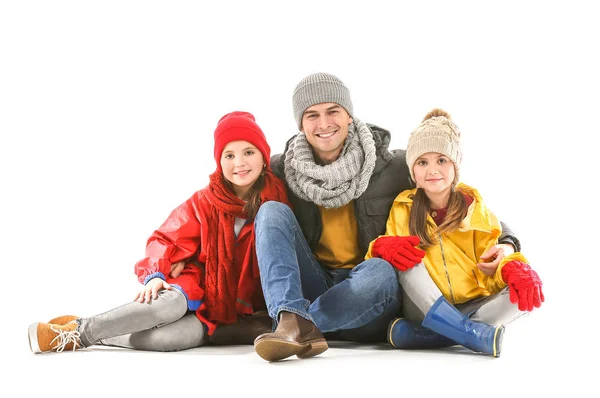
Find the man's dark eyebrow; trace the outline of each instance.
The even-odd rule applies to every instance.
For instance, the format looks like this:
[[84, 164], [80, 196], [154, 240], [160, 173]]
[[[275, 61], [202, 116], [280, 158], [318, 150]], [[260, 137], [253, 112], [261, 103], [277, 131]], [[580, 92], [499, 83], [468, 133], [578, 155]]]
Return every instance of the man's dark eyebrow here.
[[[341, 108], [341, 106], [337, 104], [334, 104], [326, 109], [326, 111], [328, 111]], [[308, 114], [317, 113], [319, 112], [315, 110], [306, 110], [304, 113], [304, 115]]]

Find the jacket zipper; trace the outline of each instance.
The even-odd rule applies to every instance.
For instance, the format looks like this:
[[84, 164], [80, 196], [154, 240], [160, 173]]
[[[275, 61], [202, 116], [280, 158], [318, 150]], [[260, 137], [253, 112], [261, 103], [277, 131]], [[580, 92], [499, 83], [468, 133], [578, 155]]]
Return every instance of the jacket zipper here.
[[454, 295], [452, 287], [450, 280], [449, 273], [447, 267], [444, 250], [442, 243], [442, 239], [441, 234], [438, 234], [438, 237], [441, 250], [444, 267], [448, 283], [449, 290], [453, 306], [454, 304]]
[[473, 271], [472, 269], [472, 273], [475, 280], [477, 284], [477, 285], [481, 287], [480, 282], [479, 284], [479, 279], [478, 279], [476, 274], [474, 269]]

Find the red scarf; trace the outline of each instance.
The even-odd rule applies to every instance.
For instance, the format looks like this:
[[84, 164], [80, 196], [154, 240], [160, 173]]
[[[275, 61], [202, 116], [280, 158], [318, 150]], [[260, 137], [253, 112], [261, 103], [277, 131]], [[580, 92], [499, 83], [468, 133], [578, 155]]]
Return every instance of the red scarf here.
[[[259, 271], [255, 248], [254, 226], [251, 221], [251, 234], [250, 243], [246, 246], [242, 264], [236, 264], [234, 258], [236, 247], [236, 239], [234, 231], [235, 217], [248, 218], [244, 208], [245, 202], [237, 197], [231, 190], [224, 185], [222, 173], [217, 171], [211, 175], [206, 195], [211, 204], [211, 211], [209, 223], [209, 230], [211, 234], [207, 240], [207, 256], [205, 266], [205, 297], [204, 301], [208, 320], [217, 323], [232, 323], [236, 321], [238, 313], [242, 313], [244, 305], [238, 305], [238, 298], [248, 299], [252, 297], [259, 282]], [[264, 174], [265, 182], [264, 187], [261, 193], [261, 203], [270, 200], [278, 201], [290, 205], [288, 201], [285, 187], [282, 181], [269, 170]], [[241, 269], [247, 265], [251, 266], [255, 278], [240, 279]]]

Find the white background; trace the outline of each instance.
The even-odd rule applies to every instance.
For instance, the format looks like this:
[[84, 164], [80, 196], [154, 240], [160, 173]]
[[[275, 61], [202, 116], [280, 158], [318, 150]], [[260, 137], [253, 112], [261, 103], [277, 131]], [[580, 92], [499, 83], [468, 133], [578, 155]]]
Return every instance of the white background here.
[[[587, 389], [592, 381], [580, 361], [597, 353], [597, 230], [599, 205], [594, 194], [599, 176], [597, 148], [600, 121], [598, 41], [600, 30], [593, 2], [461, 1], [304, 1], [300, 2], [268, 1], [97, 1], [5, 1], [0, 4], [0, 195], [3, 296], [2, 347], [8, 350], [1, 377], [25, 392], [59, 394], [51, 385], [74, 387], [69, 393], [107, 395], [118, 391], [136, 394], [260, 391], [262, 395], [291, 395], [318, 386], [320, 393], [349, 395], [382, 391], [428, 394], [513, 394]], [[447, 110], [461, 129], [463, 148], [462, 181], [478, 188], [491, 209], [521, 237], [524, 253], [542, 276], [547, 302], [537, 314], [507, 328], [503, 358], [489, 361], [475, 355], [398, 352], [377, 348], [331, 349], [320, 359], [267, 365], [247, 346], [241, 351], [200, 349], [184, 354], [81, 352], [69, 355], [32, 355], [24, 333], [30, 323], [69, 313], [88, 317], [130, 300], [138, 289], [132, 266], [143, 257], [146, 240], [175, 207], [205, 185], [214, 167], [212, 134], [219, 117], [233, 110], [253, 112], [276, 154], [282, 151], [286, 140], [296, 132], [291, 103], [292, 90], [301, 78], [319, 70], [337, 75], [351, 90], [356, 118], [390, 129], [393, 148], [405, 148], [409, 133], [434, 106]]]

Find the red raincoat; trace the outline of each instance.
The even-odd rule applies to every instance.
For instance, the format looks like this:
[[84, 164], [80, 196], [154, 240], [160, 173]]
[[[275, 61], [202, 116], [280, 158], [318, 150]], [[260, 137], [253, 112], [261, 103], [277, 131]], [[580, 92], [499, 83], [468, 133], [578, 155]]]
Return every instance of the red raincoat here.
[[[209, 231], [214, 207], [207, 198], [209, 186], [199, 191], [172, 212], [165, 222], [148, 238], [145, 258], [136, 263], [135, 272], [140, 282], [144, 284], [156, 276], [182, 291], [187, 297], [189, 310], [195, 311], [199, 319], [208, 326], [209, 334], [213, 332], [219, 322], [209, 318], [206, 309], [206, 280], [205, 265], [207, 257], [207, 249], [211, 244], [217, 231]], [[254, 247], [254, 227], [253, 220], [249, 220], [241, 229], [236, 239], [233, 260], [240, 272], [240, 286], [237, 291], [237, 299], [236, 308], [238, 313], [247, 314], [266, 308], [262, 291]], [[265, 200], [278, 200], [288, 204], [283, 183], [269, 171], [267, 176], [271, 187], [271, 195], [266, 195]], [[177, 278], [170, 278], [171, 265], [185, 259], [185, 268]], [[233, 224], [218, 228], [233, 228]]]

